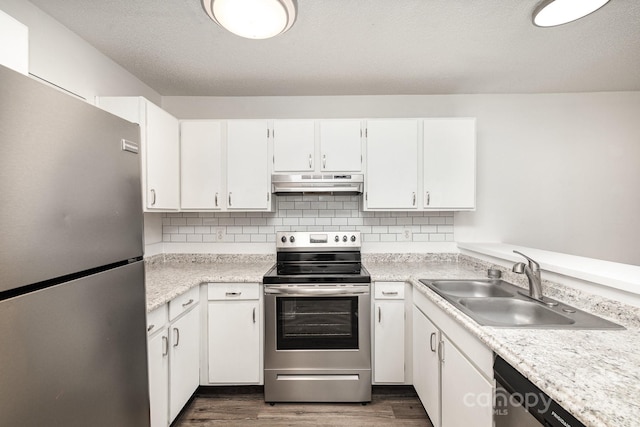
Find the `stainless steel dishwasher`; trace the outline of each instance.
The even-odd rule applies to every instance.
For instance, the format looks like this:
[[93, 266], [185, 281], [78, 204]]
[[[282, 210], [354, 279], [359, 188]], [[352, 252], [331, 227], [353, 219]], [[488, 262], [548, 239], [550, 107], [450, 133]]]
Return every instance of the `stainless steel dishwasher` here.
[[584, 425], [515, 369], [500, 357], [496, 356], [494, 364], [494, 374], [496, 381], [496, 393], [494, 405], [494, 413], [495, 427], [535, 427], [539, 426], [560, 427], [585, 427]]

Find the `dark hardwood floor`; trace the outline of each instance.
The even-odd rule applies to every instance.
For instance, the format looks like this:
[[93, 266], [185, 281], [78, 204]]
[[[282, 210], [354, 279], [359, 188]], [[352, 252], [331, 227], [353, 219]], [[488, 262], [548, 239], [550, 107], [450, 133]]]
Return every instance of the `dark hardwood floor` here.
[[433, 427], [413, 388], [409, 386], [373, 386], [371, 403], [364, 405], [357, 403], [338, 403], [334, 404], [314, 403], [278, 403], [272, 406], [264, 402], [262, 387], [208, 387], [199, 389], [195, 397], [187, 406], [172, 425], [172, 427], [237, 426], [382, 426], [386, 427], [399, 426], [418, 426]]

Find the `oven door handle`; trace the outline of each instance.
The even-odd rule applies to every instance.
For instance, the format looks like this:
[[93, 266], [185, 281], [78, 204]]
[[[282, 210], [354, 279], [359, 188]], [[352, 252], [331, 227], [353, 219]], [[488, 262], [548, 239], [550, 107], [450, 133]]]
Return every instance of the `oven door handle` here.
[[316, 296], [350, 296], [365, 295], [369, 294], [369, 289], [363, 290], [359, 288], [338, 288], [324, 289], [312, 288], [290, 287], [277, 287], [269, 286], [264, 289], [264, 294], [277, 295], [287, 295]]

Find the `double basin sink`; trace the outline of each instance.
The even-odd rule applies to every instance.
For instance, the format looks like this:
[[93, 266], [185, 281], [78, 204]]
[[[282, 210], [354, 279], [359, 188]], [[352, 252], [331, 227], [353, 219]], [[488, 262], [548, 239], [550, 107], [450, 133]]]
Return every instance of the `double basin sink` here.
[[468, 280], [433, 280], [421, 279], [420, 281], [479, 324], [486, 326], [521, 328], [578, 329], [624, 329], [624, 327], [599, 317], [546, 297], [541, 301], [530, 298], [525, 290], [505, 281], [492, 279]]

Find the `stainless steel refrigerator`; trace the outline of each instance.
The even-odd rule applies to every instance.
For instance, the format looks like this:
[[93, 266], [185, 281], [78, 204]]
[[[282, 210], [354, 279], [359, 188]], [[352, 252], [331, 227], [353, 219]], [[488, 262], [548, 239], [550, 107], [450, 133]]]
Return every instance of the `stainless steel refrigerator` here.
[[140, 186], [139, 127], [127, 122], [60, 91], [0, 66], [0, 426], [149, 426], [149, 415], [143, 250], [143, 223]]

